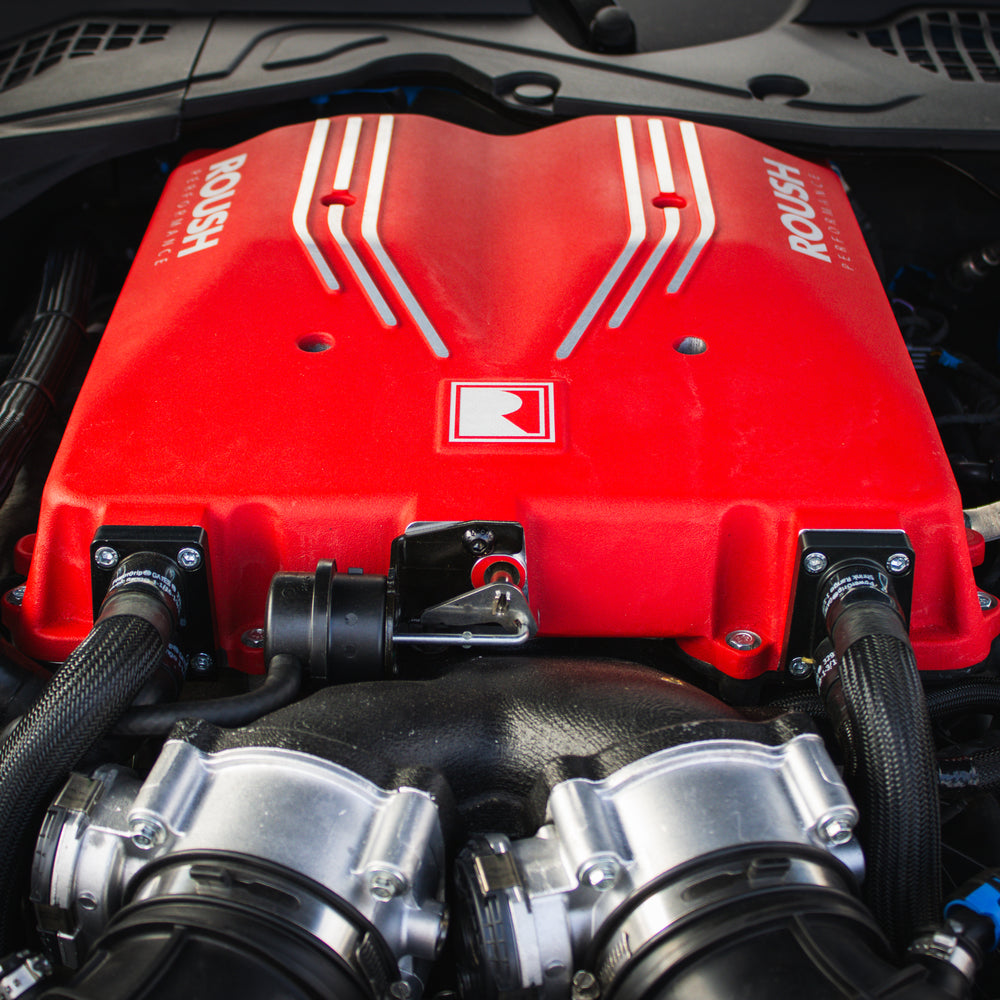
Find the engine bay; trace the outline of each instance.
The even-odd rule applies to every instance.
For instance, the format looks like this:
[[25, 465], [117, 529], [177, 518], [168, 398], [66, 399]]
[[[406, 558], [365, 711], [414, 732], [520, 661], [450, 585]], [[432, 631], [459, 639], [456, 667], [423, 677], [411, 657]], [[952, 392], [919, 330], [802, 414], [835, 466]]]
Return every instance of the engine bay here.
[[0, 442], [2, 614], [0, 645], [0, 994], [32, 1000], [166, 1000], [180, 996], [358, 1000], [658, 1000], [874, 997], [938, 1000], [996, 996], [1000, 909], [996, 640], [1000, 630], [1000, 402], [996, 158], [769, 144], [714, 123], [632, 110], [539, 123], [497, 118], [449, 86], [425, 82], [336, 93], [249, 120], [221, 116], [181, 142], [114, 159], [72, 177], [4, 221], [8, 291], [19, 315], [8, 335]]

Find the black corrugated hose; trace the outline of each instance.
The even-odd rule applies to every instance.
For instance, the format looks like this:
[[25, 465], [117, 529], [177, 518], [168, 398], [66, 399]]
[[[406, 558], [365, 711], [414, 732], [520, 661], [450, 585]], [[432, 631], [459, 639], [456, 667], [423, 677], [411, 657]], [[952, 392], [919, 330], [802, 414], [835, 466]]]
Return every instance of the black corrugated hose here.
[[861, 818], [859, 832], [869, 866], [864, 888], [867, 903], [893, 944], [903, 949], [921, 928], [938, 920], [941, 910], [941, 860], [937, 765], [930, 721], [912, 647], [897, 602], [882, 589], [886, 576], [877, 566], [873, 574], [864, 566], [853, 565], [832, 573], [827, 582], [827, 627], [833, 643], [842, 696], [850, 725], [840, 727], [833, 708], [835, 729], [850, 742], [844, 749], [849, 771], [846, 777], [858, 804]]
[[0, 386], [0, 502], [7, 498], [25, 452], [51, 409], [55, 409], [57, 395], [74, 360], [78, 347], [86, 338], [86, 314], [95, 275], [94, 258], [85, 247], [77, 245], [51, 251], [46, 259], [40, 296], [36, 312], [9, 373]]

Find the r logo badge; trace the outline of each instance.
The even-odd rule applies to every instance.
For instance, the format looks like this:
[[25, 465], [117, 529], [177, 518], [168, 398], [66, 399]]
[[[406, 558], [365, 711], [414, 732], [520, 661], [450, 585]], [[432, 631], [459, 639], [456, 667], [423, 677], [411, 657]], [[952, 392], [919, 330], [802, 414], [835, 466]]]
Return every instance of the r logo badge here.
[[513, 382], [453, 382], [451, 386], [449, 440], [453, 442], [502, 442], [515, 443], [555, 441], [554, 408], [554, 384], [550, 382], [519, 383]]

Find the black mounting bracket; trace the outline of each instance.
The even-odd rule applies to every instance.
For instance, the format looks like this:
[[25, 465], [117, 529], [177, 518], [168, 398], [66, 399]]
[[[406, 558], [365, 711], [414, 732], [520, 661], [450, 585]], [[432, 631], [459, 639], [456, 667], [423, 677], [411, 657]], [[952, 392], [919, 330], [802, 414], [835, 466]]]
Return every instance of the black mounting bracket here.
[[536, 633], [537, 627], [528, 604], [524, 529], [518, 522], [486, 521], [416, 523], [393, 541], [390, 552], [390, 567], [387, 583], [387, 618], [392, 624], [392, 643], [407, 645], [518, 645]]
[[210, 562], [206, 531], [198, 526], [100, 526], [90, 546], [90, 557], [93, 609], [95, 621], [117, 566], [122, 559], [139, 552], [154, 552], [171, 558], [183, 570], [185, 585], [185, 602], [181, 610], [177, 646], [189, 664], [190, 671], [200, 677], [211, 677], [220, 665], [220, 657], [215, 640]]
[[877, 565], [887, 578], [908, 622], [912, 601], [915, 553], [905, 532], [898, 530], [804, 530], [800, 532], [785, 648], [786, 654], [785, 667], [797, 658], [811, 658], [820, 642], [826, 637], [826, 626], [820, 602], [823, 583], [831, 569], [845, 562], [861, 560]]

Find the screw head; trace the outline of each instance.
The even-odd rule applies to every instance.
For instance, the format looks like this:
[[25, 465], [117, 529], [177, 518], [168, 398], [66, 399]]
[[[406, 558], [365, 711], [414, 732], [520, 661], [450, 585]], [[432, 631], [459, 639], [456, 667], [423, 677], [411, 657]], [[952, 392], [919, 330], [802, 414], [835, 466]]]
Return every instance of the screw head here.
[[814, 662], [811, 658], [795, 657], [788, 663], [788, 671], [790, 675], [799, 678], [803, 678], [807, 677], [812, 673], [814, 666]]
[[12, 589], [7, 593], [6, 598], [8, 603], [13, 606], [20, 607], [23, 603], [25, 592], [25, 587], [23, 584]]
[[407, 888], [407, 882], [402, 875], [389, 869], [375, 869], [368, 875], [368, 887], [370, 895], [378, 901], [388, 901], [404, 893]]
[[828, 558], [824, 553], [815, 551], [807, 554], [803, 561], [804, 567], [809, 574], [817, 575], [823, 572], [826, 568], [828, 564]]
[[[978, 595], [979, 605], [982, 610], [990, 610], [996, 606], [996, 598], [989, 594], [983, 591], [978, 591]], [[17, 589], [24, 589], [22, 588], [14, 588]]]
[[190, 571], [198, 570], [202, 563], [202, 555], [197, 549], [190, 547], [184, 547], [178, 552], [177, 559], [177, 563], [184, 569]]
[[412, 989], [409, 983], [403, 980], [399, 980], [391, 984], [389, 988], [389, 996], [394, 1000], [409, 1000], [413, 995]]
[[761, 637], [756, 633], [747, 629], [738, 629], [727, 634], [725, 642], [730, 648], [741, 651], [747, 651], [756, 649], [760, 647], [762, 643]]
[[265, 643], [265, 630], [259, 627], [250, 629], [244, 632], [241, 638], [242, 643], [246, 648], [253, 649], [262, 649]]
[[140, 850], [147, 851], [161, 843], [165, 838], [166, 832], [162, 824], [151, 818], [137, 818], [130, 821], [129, 827], [131, 840], [134, 846]]
[[621, 868], [619, 864], [614, 858], [598, 858], [586, 862], [579, 868], [578, 877], [581, 884], [586, 885], [600, 892], [606, 892], [613, 888], [618, 880]]
[[94, 552], [94, 561], [97, 566], [103, 569], [111, 569], [116, 566], [119, 561], [119, 554], [112, 546], [101, 546]]
[[214, 658], [208, 653], [204, 652], [200, 652], [192, 655], [189, 660], [189, 669], [195, 673], [207, 673], [211, 671], [214, 665]]
[[886, 567], [891, 574], [900, 575], [905, 573], [909, 570], [911, 563], [910, 556], [906, 553], [899, 552], [889, 556], [886, 561]]
[[823, 840], [834, 846], [839, 846], [847, 843], [853, 838], [853, 828], [851, 823], [841, 817], [830, 817], [819, 824], [818, 832]]
[[486, 555], [493, 551], [495, 540], [494, 531], [471, 528], [465, 531], [463, 535], [463, 543], [468, 551], [475, 556], [481, 556]]
[[572, 990], [572, 1000], [598, 1000], [601, 993], [600, 986], [596, 978], [590, 971], [580, 970], [575, 973], [571, 982]]

